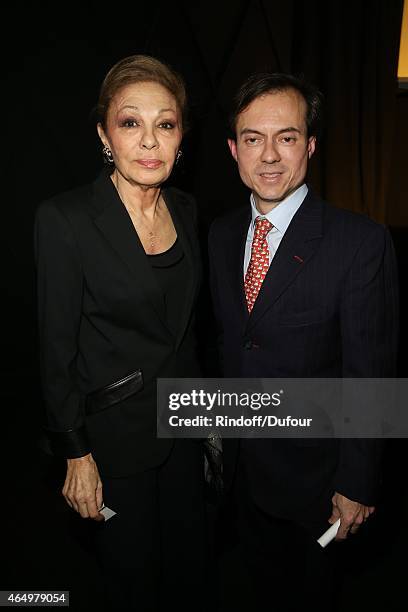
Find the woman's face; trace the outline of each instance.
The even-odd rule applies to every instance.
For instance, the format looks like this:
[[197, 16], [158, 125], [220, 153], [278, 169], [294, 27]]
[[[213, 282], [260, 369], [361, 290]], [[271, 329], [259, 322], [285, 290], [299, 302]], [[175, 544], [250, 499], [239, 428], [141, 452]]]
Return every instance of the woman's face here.
[[143, 82], [128, 85], [119, 90], [113, 98], [108, 110], [105, 131], [99, 123], [97, 129], [102, 142], [111, 150], [116, 169], [123, 177], [131, 183], [146, 187], [159, 185], [167, 179], [171, 172], [182, 138], [181, 116], [174, 97], [168, 90], [158, 83], [150, 82]]

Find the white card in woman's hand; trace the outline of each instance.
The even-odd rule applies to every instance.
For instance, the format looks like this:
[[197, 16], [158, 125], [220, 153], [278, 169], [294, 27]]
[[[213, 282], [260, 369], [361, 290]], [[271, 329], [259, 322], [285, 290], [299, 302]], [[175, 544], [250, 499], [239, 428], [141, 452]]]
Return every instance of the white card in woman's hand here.
[[104, 517], [106, 521], [113, 517], [116, 513], [116, 512], [104, 505], [99, 511]]

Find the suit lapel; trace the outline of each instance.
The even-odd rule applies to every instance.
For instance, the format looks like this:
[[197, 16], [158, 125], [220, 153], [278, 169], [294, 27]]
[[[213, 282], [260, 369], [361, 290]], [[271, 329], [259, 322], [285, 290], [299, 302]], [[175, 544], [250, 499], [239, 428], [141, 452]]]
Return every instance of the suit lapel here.
[[182, 311], [180, 314], [180, 319], [176, 341], [176, 349], [182, 340], [192, 312], [194, 299], [196, 293], [199, 275], [199, 271], [195, 262], [196, 261], [193, 255], [193, 246], [192, 241], [197, 239], [192, 219], [189, 212], [179, 205], [173, 191], [165, 189], [162, 193], [163, 197], [170, 212], [176, 231], [177, 235], [182, 247], [190, 269], [190, 274], [187, 279], [186, 295]]
[[250, 330], [275, 302], [302, 271], [319, 246], [322, 235], [323, 215], [323, 202], [312, 195], [309, 191], [304, 201], [293, 218], [286, 232], [272, 261], [248, 321], [247, 329]]
[[94, 184], [94, 205], [97, 213], [93, 220], [95, 224], [133, 274], [138, 287], [149, 299], [154, 310], [170, 335], [171, 333], [167, 326], [164, 299], [160, 288], [155, 278], [140, 240], [129, 216], [108, 174], [103, 172]]
[[238, 305], [238, 309], [244, 320], [248, 319], [248, 312], [244, 288], [244, 280], [243, 271], [245, 252], [246, 240], [251, 219], [250, 212], [247, 207], [238, 213], [238, 219], [234, 220], [229, 227], [228, 244], [226, 245], [225, 252], [227, 260], [228, 278], [234, 295], [234, 299]]

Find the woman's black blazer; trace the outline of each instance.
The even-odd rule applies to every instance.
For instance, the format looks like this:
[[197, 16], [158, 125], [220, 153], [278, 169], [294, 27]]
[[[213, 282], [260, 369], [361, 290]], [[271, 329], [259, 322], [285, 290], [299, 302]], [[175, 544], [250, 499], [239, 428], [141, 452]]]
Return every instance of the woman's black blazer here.
[[[37, 211], [35, 223], [35, 252], [37, 269], [39, 329], [41, 372], [46, 410], [47, 428], [54, 452], [65, 457], [77, 457], [92, 452], [102, 474], [113, 476], [123, 476], [160, 464], [172, 449], [172, 439], [156, 439], [156, 377], [186, 377], [199, 375], [195, 349], [193, 309], [199, 286], [200, 268], [199, 246], [196, 235], [196, 209], [192, 197], [175, 188], [163, 188], [163, 196], [170, 212], [189, 267], [185, 301], [180, 317], [177, 336], [171, 332], [166, 320], [164, 298], [127, 211], [119, 197], [106, 169], [93, 184], [57, 196], [41, 204]], [[144, 381], [135, 395], [94, 414], [87, 414], [87, 395], [139, 370]]]

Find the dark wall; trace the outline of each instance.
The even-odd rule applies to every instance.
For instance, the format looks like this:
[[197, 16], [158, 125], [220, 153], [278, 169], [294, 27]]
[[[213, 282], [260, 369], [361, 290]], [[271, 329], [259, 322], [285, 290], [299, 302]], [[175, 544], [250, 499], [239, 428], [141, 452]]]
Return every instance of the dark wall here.
[[407, 179], [408, 157], [407, 142], [408, 144], [408, 91], [404, 90], [397, 93], [396, 121], [394, 133], [391, 160], [390, 176], [388, 194], [388, 206], [387, 223], [391, 226], [401, 228], [405, 228], [408, 233], [408, 183]]
[[387, 215], [387, 223], [391, 229], [399, 266], [400, 292], [400, 337], [399, 360], [399, 376], [408, 376], [408, 357], [406, 348], [408, 341], [408, 326], [405, 315], [408, 309], [408, 292], [407, 279], [408, 259], [406, 249], [408, 237], [408, 183], [407, 179], [408, 157], [406, 142], [408, 142], [408, 91], [400, 91], [397, 95], [396, 118], [391, 156], [390, 173], [388, 186]]

